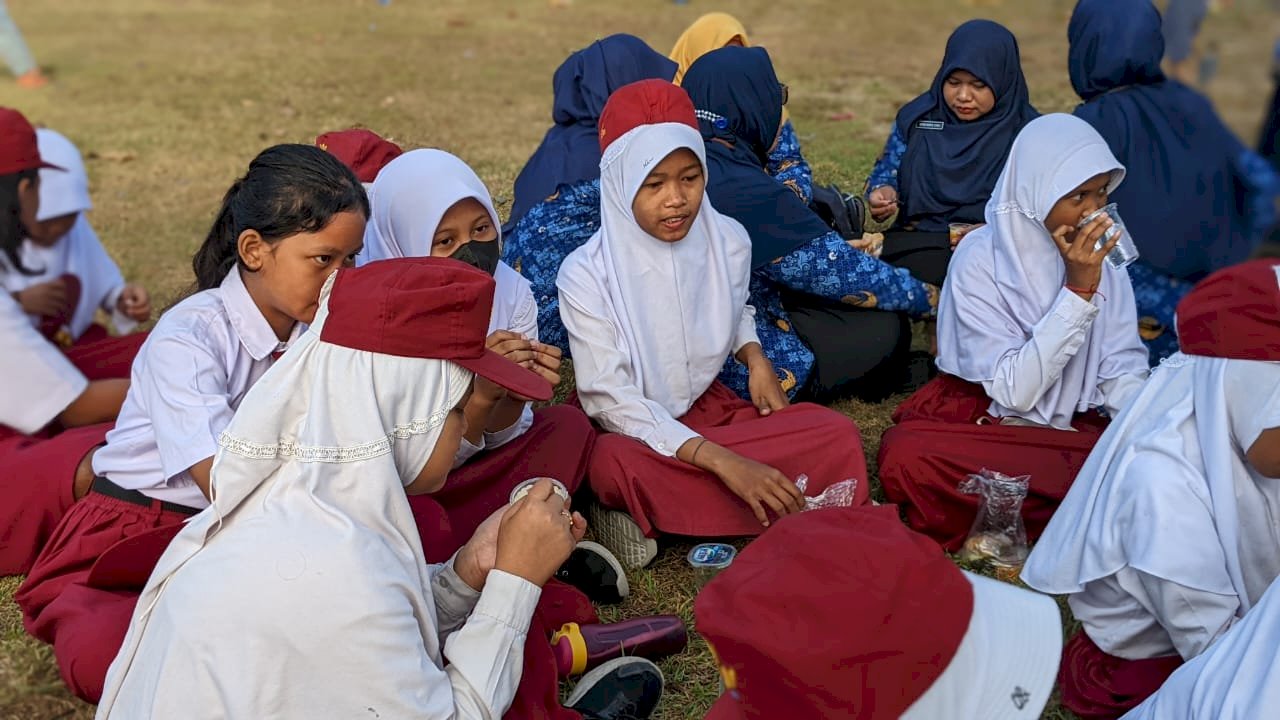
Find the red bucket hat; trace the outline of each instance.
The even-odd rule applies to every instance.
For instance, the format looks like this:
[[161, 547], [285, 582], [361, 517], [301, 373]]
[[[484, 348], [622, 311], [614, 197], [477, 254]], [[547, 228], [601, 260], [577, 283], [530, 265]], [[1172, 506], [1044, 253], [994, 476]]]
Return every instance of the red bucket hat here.
[[327, 316], [320, 333], [321, 341], [354, 349], [404, 357], [441, 359], [456, 363], [522, 397], [544, 402], [553, 396], [553, 386], [543, 378], [485, 347], [495, 288], [494, 279], [482, 271], [453, 259], [428, 257], [383, 260], [339, 271], [330, 291]]
[[23, 171], [44, 168], [64, 170], [60, 167], [46, 162], [40, 157], [35, 130], [26, 118], [19, 112], [11, 108], [0, 107], [0, 175], [9, 175]]
[[1220, 270], [1201, 281], [1178, 304], [1175, 322], [1181, 351], [1187, 354], [1223, 358], [1271, 361], [1280, 360], [1280, 262], [1274, 259], [1260, 259], [1249, 261]]
[[894, 506], [820, 510], [782, 518], [704, 588], [695, 603], [696, 626], [715, 652], [727, 690], [707, 717], [722, 720], [857, 718], [863, 720], [941, 717], [1036, 720], [1048, 699], [1055, 683], [1062, 642], [1059, 611], [1050, 598], [959, 570], [933, 541], [904, 527]]
[[316, 138], [316, 145], [334, 155], [351, 169], [362, 183], [372, 183], [382, 168], [404, 152], [399, 146], [366, 129], [350, 129], [322, 134]]
[[616, 90], [609, 98], [597, 123], [601, 153], [605, 151], [612, 142], [636, 127], [644, 125], [663, 123], [680, 123], [688, 125], [697, 131], [699, 127], [692, 102], [686, 92], [680, 87], [662, 79], [648, 79], [626, 85]]

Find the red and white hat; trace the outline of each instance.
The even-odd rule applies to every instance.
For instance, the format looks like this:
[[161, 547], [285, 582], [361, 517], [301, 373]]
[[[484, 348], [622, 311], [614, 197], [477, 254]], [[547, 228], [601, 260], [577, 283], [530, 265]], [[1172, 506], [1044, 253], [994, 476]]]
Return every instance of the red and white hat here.
[[727, 690], [706, 717], [718, 720], [854, 718], [864, 720], [960, 718], [990, 720], [1035, 720], [1052, 693], [1061, 652], [1062, 632], [1059, 610], [1051, 598], [959, 570], [931, 540], [904, 527], [894, 506], [821, 510], [783, 518], [741, 553], [732, 565], [706, 586], [695, 602], [696, 628], [714, 649]]
[[403, 153], [400, 146], [383, 138], [370, 130], [356, 128], [347, 130], [325, 133], [316, 138], [316, 145], [335, 156], [350, 168], [362, 183], [372, 183], [383, 167]]
[[9, 175], [23, 171], [44, 168], [59, 170], [63, 168], [44, 161], [40, 155], [35, 130], [28, 120], [16, 109], [0, 107], [0, 176]]
[[1231, 266], [1210, 275], [1195, 286], [1178, 305], [1176, 313], [1176, 326], [1181, 351], [1187, 354], [1221, 358], [1268, 361], [1280, 360], [1280, 262], [1274, 259], [1257, 259]]
[[661, 123], [682, 123], [698, 131], [698, 124], [692, 101], [683, 89], [665, 80], [657, 79], [646, 79], [620, 87], [610, 96], [597, 123], [599, 144], [602, 154], [612, 142], [639, 126]]

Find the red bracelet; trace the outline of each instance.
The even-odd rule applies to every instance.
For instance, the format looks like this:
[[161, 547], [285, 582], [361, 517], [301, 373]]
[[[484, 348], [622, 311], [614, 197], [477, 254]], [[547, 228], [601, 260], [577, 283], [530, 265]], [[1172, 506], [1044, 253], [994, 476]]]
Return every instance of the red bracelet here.
[[1098, 291], [1096, 286], [1093, 288], [1082, 288], [1066, 284], [1068, 285], [1064, 285], [1065, 289], [1074, 292], [1078, 294], [1085, 293], [1092, 295], [1096, 294], [1106, 300], [1105, 295], [1104, 295]]

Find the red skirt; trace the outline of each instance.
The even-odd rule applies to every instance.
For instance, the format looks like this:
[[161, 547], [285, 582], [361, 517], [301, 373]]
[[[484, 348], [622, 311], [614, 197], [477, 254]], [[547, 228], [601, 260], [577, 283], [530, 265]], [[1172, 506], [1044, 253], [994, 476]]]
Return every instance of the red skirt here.
[[74, 503], [73, 484], [79, 464], [92, 449], [102, 444], [113, 422], [67, 430], [51, 437], [47, 435], [25, 436], [0, 425], [0, 435], [9, 434], [0, 440], [0, 576], [27, 573], [59, 522]]
[[1066, 494], [1108, 422], [1096, 413], [1078, 415], [1073, 425], [1077, 432], [1035, 427], [1004, 426], [986, 413], [991, 401], [981, 386], [944, 375], [930, 382], [905, 401], [894, 413], [895, 425], [884, 432], [878, 456], [880, 481], [890, 502], [903, 508], [908, 526], [935, 539], [949, 551], [958, 550], [971, 528], [979, 503], [979, 496], [961, 493], [957, 487], [967, 476], [984, 468], [1013, 476], [1030, 475], [1030, 486], [1022, 511], [1030, 541], [1037, 539]]
[[1080, 630], [1069, 640], [1064, 648], [1059, 674], [1062, 704], [1084, 720], [1111, 720], [1121, 716], [1138, 705], [1159, 689], [1165, 681], [1183, 662], [1179, 655], [1138, 660], [1126, 660], [1112, 656], [1100, 650], [1084, 631]]
[[[189, 515], [162, 509], [158, 500], [145, 507], [91, 492], [73, 506], [60, 523], [13, 599], [22, 609], [25, 629], [36, 638], [52, 644], [63, 680], [74, 694], [94, 704], [100, 699], [107, 669], [119, 650], [127, 630], [138, 595], [161, 553]], [[106, 573], [95, 573], [97, 561], [106, 557], [118, 566], [136, 560], [129, 582], [120, 582]], [[145, 535], [148, 543], [130, 542]]]
[[110, 336], [101, 325], [94, 324], [71, 346], [64, 349], [64, 354], [89, 381], [109, 379], [129, 379], [133, 361], [148, 336], [147, 331], [119, 336]]
[[[833, 484], [852, 477], [858, 480], [855, 504], [865, 503], [869, 496], [865, 459], [858, 427], [845, 415], [817, 405], [800, 403], [762, 418], [756, 408], [717, 381], [698, 399], [680, 421], [709, 440], [740, 455], [772, 467], [793, 479], [804, 473], [809, 477], [808, 495], [816, 495]], [[648, 537], [662, 533], [700, 537], [753, 536], [764, 530], [749, 507], [716, 476], [673, 457], [662, 456], [634, 438], [604, 432], [598, 437], [588, 473], [592, 489], [603, 506], [627, 511]]]

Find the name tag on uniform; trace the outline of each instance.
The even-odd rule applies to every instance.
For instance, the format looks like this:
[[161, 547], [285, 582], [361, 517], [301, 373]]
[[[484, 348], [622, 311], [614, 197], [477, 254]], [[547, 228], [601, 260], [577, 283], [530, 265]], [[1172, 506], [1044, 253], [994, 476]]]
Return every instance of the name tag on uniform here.
[[916, 125], [917, 129], [939, 131], [944, 129], [945, 125], [944, 121], [926, 120], [921, 120]]

